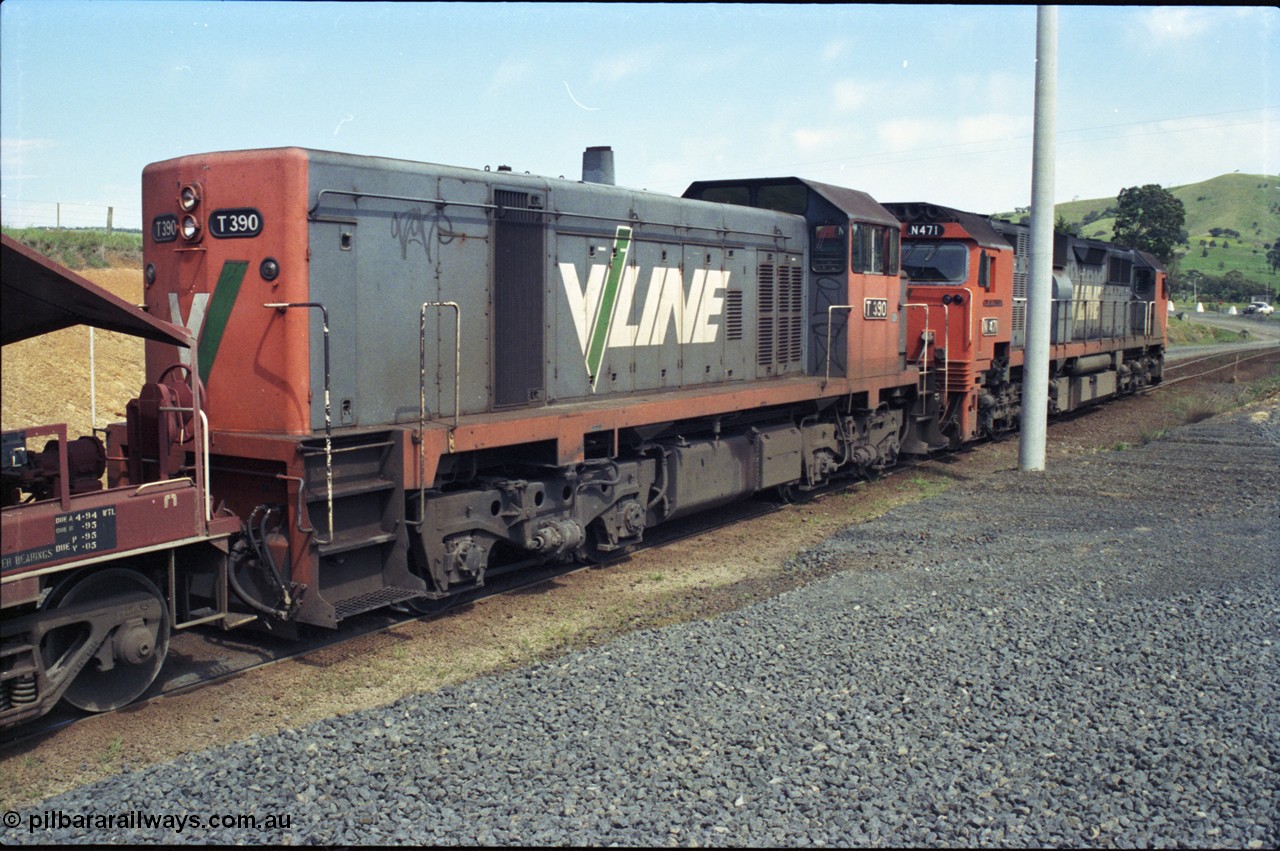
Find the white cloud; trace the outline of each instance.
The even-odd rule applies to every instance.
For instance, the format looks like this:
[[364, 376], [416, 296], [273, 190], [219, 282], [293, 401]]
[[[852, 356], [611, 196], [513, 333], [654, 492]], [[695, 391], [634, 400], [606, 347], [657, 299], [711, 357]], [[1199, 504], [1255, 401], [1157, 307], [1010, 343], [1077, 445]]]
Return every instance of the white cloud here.
[[1241, 120], [1179, 119], [1144, 125], [1100, 138], [1084, 139], [1059, 145], [1059, 197], [1113, 197], [1124, 187], [1154, 183], [1168, 187], [1198, 182], [1236, 171], [1254, 174], [1276, 174], [1280, 167], [1280, 139], [1269, 133], [1266, 119], [1251, 120], [1247, 117]]
[[849, 44], [846, 39], [837, 39], [827, 43], [822, 50], [822, 59], [827, 62], [831, 62], [841, 58], [846, 54]]
[[951, 138], [951, 143], [988, 143], [993, 146], [1013, 140], [1023, 141], [1031, 136], [1033, 132], [1032, 116], [1028, 115], [1016, 115], [997, 113], [990, 113], [976, 116], [961, 116], [956, 122], [954, 132]]
[[945, 138], [943, 124], [939, 120], [920, 118], [894, 118], [879, 123], [876, 128], [876, 135], [884, 149], [891, 151], [921, 148]]
[[842, 80], [834, 84], [832, 88], [832, 100], [831, 105], [834, 109], [842, 111], [852, 111], [864, 105], [869, 99], [874, 89], [873, 87], [853, 80]]
[[808, 156], [824, 152], [833, 145], [838, 134], [834, 128], [810, 128], [796, 128], [790, 132], [790, 140], [794, 147], [795, 153], [800, 156]]
[[637, 49], [609, 56], [610, 58], [597, 62], [592, 69], [597, 78], [605, 82], [617, 82], [630, 77], [647, 72], [654, 67], [657, 58], [652, 52], [642, 49]]
[[1200, 35], [1216, 24], [1221, 18], [1222, 10], [1217, 7], [1156, 7], [1144, 11], [1140, 19], [1150, 38], [1158, 42], [1169, 41], [1184, 41]]
[[533, 63], [524, 59], [510, 58], [498, 64], [490, 76], [489, 93], [495, 93], [518, 87], [526, 82], [535, 69]]
[[28, 180], [41, 176], [33, 170], [33, 164], [40, 159], [40, 153], [57, 147], [58, 143], [53, 140], [44, 138], [2, 138], [0, 142], [0, 175], [5, 183], [17, 180]]

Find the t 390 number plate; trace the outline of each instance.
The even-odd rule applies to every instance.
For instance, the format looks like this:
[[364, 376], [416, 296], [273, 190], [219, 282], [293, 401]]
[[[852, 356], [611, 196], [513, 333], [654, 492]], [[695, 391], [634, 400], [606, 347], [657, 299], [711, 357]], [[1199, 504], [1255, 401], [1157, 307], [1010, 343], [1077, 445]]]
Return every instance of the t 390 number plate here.
[[864, 319], [887, 319], [888, 315], [888, 300], [883, 298], [866, 298], [864, 301]]
[[216, 209], [209, 215], [209, 231], [216, 238], [244, 238], [255, 237], [260, 234], [263, 226], [263, 218], [260, 212], [253, 208]]

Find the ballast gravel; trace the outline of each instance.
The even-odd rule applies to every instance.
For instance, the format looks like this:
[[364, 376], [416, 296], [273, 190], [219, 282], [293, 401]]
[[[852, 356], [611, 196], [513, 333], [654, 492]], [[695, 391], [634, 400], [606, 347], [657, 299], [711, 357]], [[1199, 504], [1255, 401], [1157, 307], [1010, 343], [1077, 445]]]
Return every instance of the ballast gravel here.
[[[1277, 847], [1280, 843], [1280, 521], [1280, 408], [1273, 404], [1186, 426], [1143, 447], [1100, 453], [1037, 475], [1006, 471], [842, 532], [787, 564], [795, 572], [834, 563], [848, 570], [716, 619], [648, 631], [556, 660], [122, 775], [43, 801], [0, 834], [5, 842], [775, 846]], [[254, 826], [210, 827], [214, 816], [254, 817]], [[168, 825], [138, 827], [141, 816], [171, 818]]]

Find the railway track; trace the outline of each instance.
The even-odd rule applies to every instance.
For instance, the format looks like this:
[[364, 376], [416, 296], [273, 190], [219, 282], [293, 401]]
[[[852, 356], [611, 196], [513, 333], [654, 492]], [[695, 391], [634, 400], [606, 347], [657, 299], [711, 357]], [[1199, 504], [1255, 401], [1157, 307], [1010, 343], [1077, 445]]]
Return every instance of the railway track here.
[[[254, 670], [296, 659], [366, 636], [384, 632], [415, 620], [428, 620], [468, 606], [484, 598], [520, 591], [579, 571], [595, 569], [594, 565], [561, 564], [504, 573], [481, 588], [447, 599], [438, 610], [428, 613], [386, 609], [349, 618], [338, 631], [318, 631], [296, 642], [258, 633], [224, 632], [202, 627], [174, 635], [165, 667], [146, 696], [117, 712], [132, 712], [153, 703], [227, 681]], [[649, 532], [644, 547], [627, 555], [651, 551], [777, 512], [789, 502], [757, 496], [739, 503], [661, 526]], [[1146, 395], [1277, 354], [1276, 342], [1261, 342], [1209, 354], [1188, 350], [1170, 350], [1164, 382], [1140, 391]], [[33, 743], [90, 716], [61, 706], [44, 717], [0, 732], [0, 753]], [[982, 450], [983, 443], [924, 459], [905, 459], [872, 481], [848, 481], [810, 492], [791, 502], [804, 503], [821, 500], [914, 471], [947, 463], [956, 454]], [[1090, 406], [1054, 420], [1061, 423], [1092, 415], [1099, 408]], [[997, 443], [1014, 437], [1012, 433], [984, 443]]]

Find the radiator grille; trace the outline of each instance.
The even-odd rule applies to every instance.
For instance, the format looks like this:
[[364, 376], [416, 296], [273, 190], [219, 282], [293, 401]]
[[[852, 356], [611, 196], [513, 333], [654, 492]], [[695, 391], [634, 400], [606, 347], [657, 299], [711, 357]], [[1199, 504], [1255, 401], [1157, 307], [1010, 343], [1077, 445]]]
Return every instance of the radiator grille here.
[[495, 246], [493, 364], [495, 406], [524, 404], [541, 399], [543, 387], [543, 300], [545, 257], [544, 238], [541, 216], [533, 207], [533, 196], [522, 192], [494, 190], [494, 202], [500, 211], [495, 215], [494, 232]]

